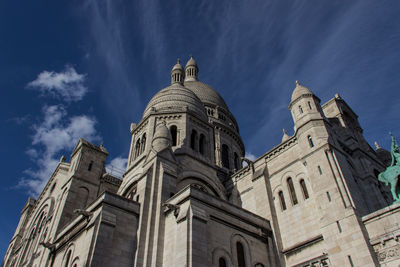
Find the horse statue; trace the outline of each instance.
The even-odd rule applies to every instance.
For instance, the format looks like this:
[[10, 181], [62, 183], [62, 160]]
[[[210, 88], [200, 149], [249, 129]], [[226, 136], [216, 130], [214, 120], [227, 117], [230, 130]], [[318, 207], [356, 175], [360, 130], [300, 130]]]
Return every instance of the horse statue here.
[[392, 138], [391, 151], [392, 161], [390, 166], [386, 168], [386, 170], [378, 175], [378, 180], [385, 183], [387, 186], [390, 182], [391, 191], [394, 201], [394, 203], [400, 202], [400, 187], [399, 183], [400, 177], [400, 150], [395, 139], [391, 133], [390, 134]]

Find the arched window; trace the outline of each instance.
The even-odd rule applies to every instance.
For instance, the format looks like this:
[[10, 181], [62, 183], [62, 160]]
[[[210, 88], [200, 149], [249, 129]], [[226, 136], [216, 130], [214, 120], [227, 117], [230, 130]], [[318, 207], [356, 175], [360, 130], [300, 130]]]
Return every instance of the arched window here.
[[293, 205], [296, 205], [298, 202], [294, 187], [293, 182], [290, 176], [287, 180], [287, 182], [289, 190]]
[[221, 159], [222, 161], [222, 166], [229, 169], [229, 147], [225, 144], [223, 144], [222, 147]]
[[278, 195], [279, 197], [280, 202], [282, 210], [286, 210], [286, 205], [283, 193], [282, 191], [279, 191]]
[[170, 131], [172, 139], [172, 146], [176, 146], [177, 144], [177, 127], [174, 125], [173, 124], [170, 128]]
[[72, 252], [73, 251], [69, 250], [66, 257], [64, 267], [68, 267], [69, 265], [69, 264], [71, 257]]
[[135, 159], [138, 155], [139, 157], [140, 147], [140, 138], [139, 138], [136, 143], [135, 148], [135, 157], [134, 155]]
[[302, 180], [304, 179], [300, 180], [300, 185], [303, 193], [304, 199], [308, 199], [309, 197], [309, 196], [306, 185], [304, 180]]
[[239, 158], [237, 153], [235, 151], [234, 154], [234, 166], [237, 171], [239, 168]]
[[243, 245], [239, 242], [236, 243], [237, 255], [238, 267], [244, 267], [246, 266], [245, 261], [245, 255]]
[[311, 136], [310, 135], [306, 138], [308, 138], [308, 140], [310, 147], [314, 147], [314, 144]]
[[199, 150], [200, 154], [204, 155], [205, 153], [205, 136], [202, 134], [200, 134], [199, 143]]
[[140, 154], [141, 154], [145, 151], [146, 143], [146, 133], [144, 133], [142, 137], [142, 139], [140, 147]]
[[227, 267], [225, 259], [222, 257], [220, 258], [219, 259], [219, 267]]
[[196, 130], [192, 130], [190, 141], [190, 147], [194, 150], [196, 150], [196, 144], [197, 134]]

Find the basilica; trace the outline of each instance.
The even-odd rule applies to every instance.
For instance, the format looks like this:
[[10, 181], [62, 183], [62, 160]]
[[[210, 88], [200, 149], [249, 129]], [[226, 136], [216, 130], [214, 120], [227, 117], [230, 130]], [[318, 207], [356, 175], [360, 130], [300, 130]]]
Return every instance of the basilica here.
[[119, 267], [147, 266], [186, 267], [214, 266], [218, 267], [307, 266], [400, 266], [400, 204], [393, 204], [390, 188], [378, 180], [378, 175], [391, 164], [391, 153], [377, 145], [374, 150], [365, 139], [357, 115], [339, 94], [324, 103], [307, 87], [297, 82], [288, 103], [295, 130], [291, 137], [285, 131], [280, 143], [255, 160], [245, 159], [245, 147], [239, 131], [239, 125], [223, 99], [215, 89], [199, 80], [199, 67], [191, 56], [184, 68], [179, 62], [171, 69], [171, 84], [154, 95], [147, 105], [139, 122], [130, 124], [131, 142], [129, 156], [123, 179], [114, 176], [106, 171], [105, 164], [108, 154], [107, 149], [80, 138], [69, 159], [62, 157], [44, 189], [37, 199], [29, 198], [21, 212], [21, 217], [1, 266], [66, 267], [112, 266]]

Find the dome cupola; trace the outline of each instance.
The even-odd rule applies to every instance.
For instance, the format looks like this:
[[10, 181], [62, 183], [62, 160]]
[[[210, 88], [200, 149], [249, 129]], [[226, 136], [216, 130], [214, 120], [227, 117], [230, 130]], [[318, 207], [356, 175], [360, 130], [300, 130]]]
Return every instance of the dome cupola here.
[[185, 69], [185, 82], [188, 81], [197, 81], [198, 79], [198, 67], [196, 62], [192, 56], [190, 56], [190, 58], [187, 63]]
[[180, 59], [178, 59], [176, 64], [174, 66], [171, 71], [171, 84], [180, 83], [178, 84], [183, 84], [184, 78], [184, 70], [181, 64], [180, 63]]

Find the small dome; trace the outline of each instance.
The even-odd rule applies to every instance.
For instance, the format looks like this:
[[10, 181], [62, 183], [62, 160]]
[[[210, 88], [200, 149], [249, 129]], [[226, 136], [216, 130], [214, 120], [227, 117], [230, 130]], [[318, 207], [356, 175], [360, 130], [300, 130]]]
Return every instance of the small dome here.
[[187, 63], [185, 68], [189, 67], [190, 66], [196, 66], [197, 68], [197, 63], [196, 62], [192, 56], [190, 56], [190, 58]]
[[144, 117], [148, 116], [152, 110], [156, 112], [181, 111], [185, 108], [192, 111], [196, 113], [200, 118], [207, 119], [207, 117], [204, 106], [199, 98], [190, 90], [184, 87], [180, 83], [176, 83], [172, 85], [163, 89], [156, 94], [149, 102], [145, 109], [143, 116]]
[[302, 85], [297, 81], [296, 82], [296, 86], [292, 94], [291, 101], [292, 102], [300, 97], [300, 96], [309, 94], [313, 94], [311, 90], [308, 88]]
[[166, 148], [171, 145], [172, 139], [170, 132], [166, 126], [166, 125], [165, 121], [161, 121], [163, 122], [158, 123], [156, 127], [154, 137], [153, 135], [152, 145], [153, 149], [157, 151], [158, 152]]
[[177, 62], [173, 67], [171, 71], [178, 70], [182, 70], [183, 72], [183, 67], [180, 63], [180, 59], [178, 59]]
[[206, 84], [199, 81], [185, 81], [184, 85], [196, 94], [201, 101], [205, 104], [210, 104], [212, 105], [221, 107], [225, 109], [225, 110], [229, 110], [225, 102], [218, 92], [216, 91], [210, 86]]

